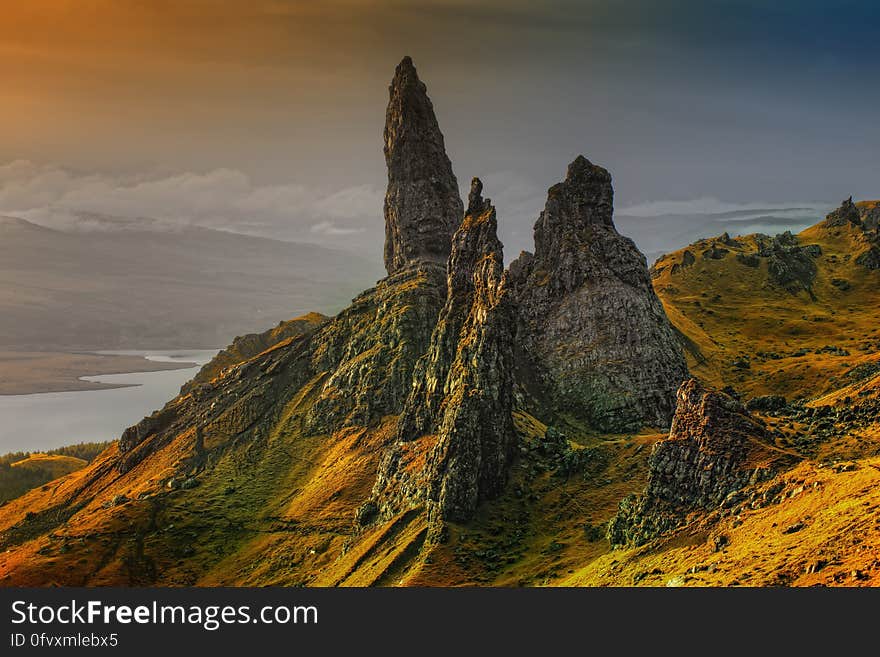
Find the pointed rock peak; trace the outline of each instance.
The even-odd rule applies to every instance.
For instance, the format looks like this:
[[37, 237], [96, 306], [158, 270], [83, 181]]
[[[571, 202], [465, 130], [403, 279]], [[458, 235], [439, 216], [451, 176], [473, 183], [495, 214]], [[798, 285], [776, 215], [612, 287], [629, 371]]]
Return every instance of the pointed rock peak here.
[[491, 199], [484, 199], [482, 195], [483, 185], [479, 178], [475, 177], [472, 179], [470, 191], [468, 197], [468, 207], [466, 213], [467, 215], [476, 216], [485, 213], [491, 206]]
[[403, 70], [410, 70], [415, 72], [415, 68], [412, 60], [410, 56], [406, 55], [402, 59], [400, 63], [398, 64], [397, 69], [398, 71]]
[[568, 166], [566, 178], [566, 182], [579, 181], [585, 181], [592, 178], [605, 179], [610, 183], [611, 179], [610, 173], [602, 167], [595, 165], [582, 155], [578, 155], [572, 163]]
[[389, 274], [393, 274], [413, 263], [428, 262], [445, 263], [451, 249], [451, 239], [462, 218], [463, 208], [457, 184], [431, 102], [410, 58], [406, 56], [397, 67], [391, 84], [384, 134], [384, 150], [388, 172], [388, 184], [384, 209], [386, 224], [385, 264]]
[[468, 207], [460, 227], [453, 237], [451, 254], [448, 263], [448, 272], [473, 270], [483, 258], [489, 257], [503, 270], [503, 246], [497, 235], [498, 225], [496, 211], [490, 199], [482, 197], [483, 185], [479, 178], [473, 178], [468, 198]]
[[390, 89], [393, 95], [395, 90], [401, 92], [426, 94], [426, 87], [420, 80], [412, 60], [409, 56], [405, 56], [397, 66], [392, 80]]
[[[595, 226], [613, 228], [613, 191], [611, 175], [607, 170], [590, 162], [586, 157], [579, 155], [568, 167], [565, 180], [549, 188], [546, 205], [534, 227], [535, 257], [555, 260], [564, 244], [570, 245], [588, 238]], [[577, 236], [572, 240], [562, 236]]]
[[550, 188], [546, 204], [534, 227], [535, 254], [524, 253], [510, 265], [508, 279], [520, 318], [517, 341], [537, 374], [534, 380], [538, 396], [548, 400], [561, 412], [579, 414], [601, 431], [624, 432], [647, 426], [669, 426], [675, 403], [675, 392], [688, 373], [679, 342], [652, 287], [645, 260], [633, 241], [617, 233], [612, 223], [613, 191], [610, 173], [580, 155], [569, 166], [565, 180]]
[[613, 227], [613, 196], [612, 179], [610, 173], [601, 166], [595, 165], [580, 154], [568, 167], [565, 180], [550, 188], [544, 214], [555, 218], [556, 223], [563, 222], [578, 227], [590, 225], [601, 225]]

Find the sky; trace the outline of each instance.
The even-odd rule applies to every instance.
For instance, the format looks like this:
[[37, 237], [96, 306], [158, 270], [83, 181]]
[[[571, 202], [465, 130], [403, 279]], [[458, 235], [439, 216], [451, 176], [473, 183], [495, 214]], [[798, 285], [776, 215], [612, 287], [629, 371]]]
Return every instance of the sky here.
[[0, 32], [0, 212], [52, 225], [71, 225], [82, 212], [205, 225], [297, 241], [309, 241], [376, 254], [381, 253], [385, 172], [381, 138], [389, 79], [402, 55], [412, 56], [433, 101], [461, 187], [477, 174], [496, 205], [508, 257], [531, 245], [531, 229], [549, 186], [563, 177], [567, 164], [579, 153], [612, 171], [618, 216], [639, 217], [645, 236], [664, 232], [663, 216], [693, 216], [695, 233], [714, 225], [707, 215], [776, 208], [806, 221], [794, 208], [810, 208], [811, 217], [847, 197], [880, 198], [880, 84], [880, 41], [876, 37], [880, 7], [873, 1], [639, 0], [479, 0], [323, 0], [31, 0], [3, 8]]

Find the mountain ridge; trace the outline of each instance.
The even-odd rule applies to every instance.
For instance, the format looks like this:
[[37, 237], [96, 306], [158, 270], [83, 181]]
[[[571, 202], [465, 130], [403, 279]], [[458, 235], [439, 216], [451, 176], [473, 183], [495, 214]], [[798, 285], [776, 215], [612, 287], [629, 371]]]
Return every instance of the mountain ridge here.
[[322, 310], [331, 313], [344, 306], [365, 282], [372, 282], [380, 275], [381, 267], [345, 252], [200, 228], [190, 228], [176, 232], [127, 230], [123, 231], [66, 232], [15, 219], [4, 224], [4, 238], [0, 243], [1, 278], [0, 311], [4, 314], [0, 342], [6, 349], [59, 351], [223, 346], [235, 335], [261, 330], [300, 311]]

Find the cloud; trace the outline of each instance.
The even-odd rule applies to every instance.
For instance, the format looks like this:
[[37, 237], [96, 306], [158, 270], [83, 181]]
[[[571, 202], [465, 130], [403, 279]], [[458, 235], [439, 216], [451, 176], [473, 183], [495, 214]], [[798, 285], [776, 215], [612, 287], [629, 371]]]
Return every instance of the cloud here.
[[337, 226], [332, 222], [328, 221], [323, 221], [310, 226], [310, 232], [315, 233], [329, 235], [349, 235], [364, 232], [365, 229], [361, 228], [341, 228]]
[[653, 217], [667, 215], [710, 215], [725, 214], [751, 211], [757, 213], [780, 212], [801, 212], [805, 210], [815, 210], [827, 207], [827, 203], [810, 201], [806, 202], [769, 203], [763, 202], [735, 203], [722, 201], [713, 197], [702, 197], [696, 199], [671, 201], [667, 200], [652, 201], [618, 209], [618, 214], [634, 217]]
[[315, 208], [319, 211], [328, 216], [340, 219], [356, 219], [362, 216], [366, 208], [373, 209], [377, 208], [381, 209], [384, 197], [384, 193], [369, 185], [362, 185], [344, 189], [322, 198], [315, 203]]
[[[62, 229], [93, 230], [135, 226], [156, 229], [189, 226], [201, 226], [291, 240], [316, 241], [342, 247], [362, 248], [372, 235], [382, 233], [382, 193], [368, 184], [338, 190], [314, 188], [294, 183], [258, 184], [242, 171], [224, 168], [203, 172], [182, 172], [171, 174], [144, 173], [124, 175], [80, 173], [55, 166], [20, 160], [0, 166], [0, 213], [24, 218], [39, 224]], [[361, 242], [347, 242], [345, 238], [363, 235]]]

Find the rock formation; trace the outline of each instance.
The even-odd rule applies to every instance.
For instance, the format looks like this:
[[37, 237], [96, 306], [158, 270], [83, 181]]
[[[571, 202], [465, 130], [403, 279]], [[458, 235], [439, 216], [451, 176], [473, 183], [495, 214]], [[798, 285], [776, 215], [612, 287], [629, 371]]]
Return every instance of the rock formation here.
[[828, 214], [823, 224], [827, 227], [854, 226], [861, 229], [861, 240], [867, 247], [855, 257], [855, 263], [870, 270], [880, 269], [880, 235], [878, 235], [878, 226], [880, 226], [880, 205], [876, 202], [863, 202], [855, 205], [851, 197], [842, 203], [840, 207]]
[[803, 290], [812, 295], [812, 288], [817, 272], [815, 261], [822, 253], [821, 247], [816, 244], [801, 245], [797, 237], [787, 230], [766, 241], [762, 240], [761, 247], [758, 251], [758, 257], [767, 259], [767, 268], [769, 281], [793, 294]]
[[609, 524], [608, 537], [612, 545], [642, 544], [685, 523], [689, 511], [715, 509], [737, 491], [747, 485], [770, 477], [776, 467], [790, 461], [788, 455], [768, 446], [768, 437], [762, 424], [752, 417], [739, 401], [723, 393], [706, 389], [693, 378], [682, 385], [677, 394], [678, 403], [669, 436], [655, 445], [650, 456], [648, 485], [643, 495], [626, 497], [621, 503], [618, 513]]
[[862, 224], [859, 212], [851, 197], [850, 196], [847, 200], [843, 201], [840, 207], [833, 211], [826, 217], [825, 224], [830, 227], [843, 226], [849, 224], [858, 225]]
[[450, 252], [451, 238], [461, 220], [463, 212], [457, 181], [445, 151], [444, 140], [437, 123], [432, 104], [410, 58], [406, 56], [397, 67], [391, 86], [384, 133], [384, 151], [388, 172], [388, 184], [384, 208], [386, 226], [385, 265], [389, 274], [395, 274], [412, 262], [433, 262], [445, 264]]
[[613, 195], [610, 173], [580, 156], [569, 166], [566, 180], [550, 188], [546, 205], [535, 226], [535, 254], [523, 253], [509, 268], [519, 315], [518, 341], [553, 410], [584, 417], [597, 429], [608, 431], [627, 431], [647, 425], [668, 427], [674, 408], [675, 391], [687, 374], [684, 357], [663, 309], [651, 285], [645, 259], [631, 240], [618, 234], [612, 221]]
[[381, 511], [387, 515], [405, 506], [426, 503], [431, 517], [439, 519], [466, 520], [472, 515], [479, 501], [497, 495], [504, 483], [513, 441], [513, 309], [505, 286], [502, 245], [497, 237], [496, 213], [489, 200], [481, 198], [482, 183], [473, 179], [467, 213], [453, 239], [447, 272], [448, 295], [432, 336], [430, 348], [415, 370], [412, 387], [398, 425], [398, 442], [382, 462], [374, 491]]
[[[550, 189], [546, 207], [535, 228], [535, 255], [525, 254], [506, 273], [495, 210], [474, 178], [465, 212], [430, 102], [409, 58], [402, 60], [392, 80], [385, 132], [388, 187], [385, 203], [387, 276], [334, 317], [308, 316], [238, 340], [214, 360], [165, 407], [124, 432], [117, 444], [59, 488], [34, 490], [35, 508], [6, 505], [0, 516], [0, 551], [28, 551], [16, 581], [195, 585], [207, 582], [390, 584], [401, 568], [435, 546], [448, 522], [470, 522], [482, 502], [503, 493], [515, 454], [527, 474], [511, 493], [520, 495], [550, 465], [559, 482], [576, 472], [585, 482], [607, 464], [592, 448], [576, 448], [548, 422], [590, 424], [607, 432], [666, 424], [671, 418], [675, 388], [686, 375], [683, 355], [649, 280], [644, 256], [613, 228], [611, 175], [580, 157], [571, 164], [566, 180]], [[514, 423], [514, 407], [521, 422], [522, 443]], [[653, 487], [665, 493], [658, 473]], [[705, 462], [687, 452], [697, 468]], [[680, 419], [681, 432], [692, 420]]]
[[309, 430], [328, 433], [345, 425], [367, 425], [385, 416], [400, 413], [408, 393], [413, 369], [418, 359], [426, 352], [434, 325], [446, 297], [445, 267], [455, 230], [461, 221], [463, 210], [458, 188], [430, 100], [409, 56], [398, 64], [391, 85], [384, 134], [384, 150], [388, 171], [388, 184], [384, 207], [386, 226], [385, 263], [389, 276], [359, 296], [317, 336], [314, 369], [326, 373], [319, 398], [308, 415]]
[[860, 204], [859, 211], [862, 225], [866, 231], [872, 231], [877, 232], [880, 228], [880, 202], [875, 201], [873, 202], [867, 202]]

